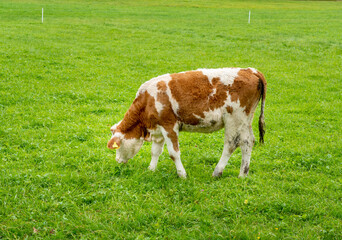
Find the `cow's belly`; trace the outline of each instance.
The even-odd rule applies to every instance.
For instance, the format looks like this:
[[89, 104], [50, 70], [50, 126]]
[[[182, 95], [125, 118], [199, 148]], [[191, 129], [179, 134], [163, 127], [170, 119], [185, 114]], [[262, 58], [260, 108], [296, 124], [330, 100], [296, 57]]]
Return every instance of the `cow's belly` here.
[[198, 124], [192, 124], [186, 123], [184, 122], [180, 123], [180, 131], [195, 132], [210, 133], [222, 129], [224, 125], [223, 119], [225, 118], [225, 111], [226, 111], [224, 107], [222, 107], [206, 112], [203, 113], [204, 117], [203, 118], [194, 114], [194, 117], [196, 117], [198, 121], [197, 120]]
[[224, 124], [222, 120], [222, 119], [217, 120], [211, 119], [210, 120], [201, 122], [200, 124], [194, 125], [186, 124], [182, 123], [180, 129], [181, 131], [192, 132], [210, 133], [216, 131], [217, 131], [223, 128]]

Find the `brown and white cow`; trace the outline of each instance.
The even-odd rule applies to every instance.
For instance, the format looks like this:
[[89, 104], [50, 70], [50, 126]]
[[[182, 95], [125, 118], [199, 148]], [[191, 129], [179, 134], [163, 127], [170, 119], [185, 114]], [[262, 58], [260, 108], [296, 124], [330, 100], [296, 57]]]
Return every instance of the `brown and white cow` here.
[[126, 162], [136, 155], [145, 141], [152, 141], [152, 158], [149, 169], [153, 171], [155, 170], [165, 142], [170, 156], [175, 163], [178, 175], [185, 178], [186, 172], [181, 162], [178, 136], [180, 131], [209, 133], [224, 128], [225, 136], [223, 153], [214, 171], [212, 176], [221, 176], [229, 158], [236, 148], [240, 146], [242, 153], [242, 160], [239, 177], [248, 176], [251, 153], [255, 140], [251, 126], [255, 110], [261, 98], [261, 111], [259, 119], [259, 136], [262, 143], [265, 131], [264, 113], [266, 90], [266, 81], [262, 73], [252, 68], [223, 68], [221, 69], [200, 69], [193, 71], [162, 75], [146, 82], [139, 88], [134, 101], [124, 116], [123, 120], [111, 127], [112, 136], [108, 143], [108, 148], [116, 150], [116, 159], [119, 163]]

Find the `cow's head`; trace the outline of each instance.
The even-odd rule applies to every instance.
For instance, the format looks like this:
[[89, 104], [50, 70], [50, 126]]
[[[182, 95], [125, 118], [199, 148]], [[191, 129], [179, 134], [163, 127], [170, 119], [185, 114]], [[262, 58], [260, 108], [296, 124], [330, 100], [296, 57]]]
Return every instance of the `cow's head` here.
[[112, 135], [111, 139], [108, 142], [107, 147], [110, 149], [116, 149], [116, 161], [119, 163], [127, 163], [127, 161], [135, 156], [143, 145], [144, 139], [139, 136], [135, 136], [130, 134], [124, 134], [117, 129], [118, 124], [115, 124], [111, 129]]

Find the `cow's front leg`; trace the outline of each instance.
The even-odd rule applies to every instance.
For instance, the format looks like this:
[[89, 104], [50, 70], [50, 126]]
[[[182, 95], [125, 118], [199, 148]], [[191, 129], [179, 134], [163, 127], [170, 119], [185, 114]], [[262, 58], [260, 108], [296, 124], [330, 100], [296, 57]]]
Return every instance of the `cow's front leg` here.
[[174, 129], [167, 131], [166, 129], [162, 129], [162, 132], [165, 139], [168, 150], [170, 157], [174, 162], [176, 166], [178, 176], [182, 178], [186, 178], [186, 172], [184, 168], [180, 158], [180, 154], [178, 138], [178, 131], [175, 131], [175, 126]]
[[164, 144], [165, 142], [164, 138], [156, 140], [153, 140], [152, 145], [151, 155], [152, 157], [149, 167], [150, 170], [155, 171], [155, 169], [156, 169], [159, 157], [163, 151]]
[[179, 152], [174, 152], [170, 151], [172, 152], [170, 155], [171, 158], [174, 162], [176, 166], [178, 176], [182, 178], [186, 178], [187, 176], [186, 172], [182, 164], [180, 157], [180, 152], [178, 151]]

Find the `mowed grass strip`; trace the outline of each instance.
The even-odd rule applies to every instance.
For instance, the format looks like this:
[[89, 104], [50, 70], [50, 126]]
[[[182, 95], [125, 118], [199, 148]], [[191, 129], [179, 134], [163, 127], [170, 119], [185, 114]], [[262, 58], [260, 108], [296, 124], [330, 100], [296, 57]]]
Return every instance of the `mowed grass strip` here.
[[[7, 239], [138, 239], [342, 239], [341, 175], [342, 145], [341, 135], [342, 83], [341, 78], [342, 46], [340, 33], [342, 29], [342, 5], [338, 2], [278, 1], [96, 1], [57, 1], [2, 0], [0, 6], [0, 239]], [[147, 170], [150, 159], [151, 143], [145, 143], [139, 154], [125, 165], [115, 163], [115, 153], [106, 148], [110, 126], [119, 121], [132, 102], [140, 85], [149, 79], [162, 74], [202, 68], [233, 67], [256, 67], [265, 74], [268, 84], [265, 113], [267, 128], [265, 145], [256, 144], [253, 151], [250, 174], [247, 179], [237, 179], [242, 155], [239, 150], [234, 153], [221, 178], [213, 179], [211, 175], [223, 149], [223, 131], [210, 134], [181, 133], [180, 145], [183, 164], [189, 176], [186, 180], [178, 179], [174, 165], [165, 149], [155, 173]], [[254, 135], [258, 136], [256, 120], [253, 125]], [[44, 8], [44, 23], [41, 23], [41, 8]], [[251, 9], [251, 24], [246, 23]]]

